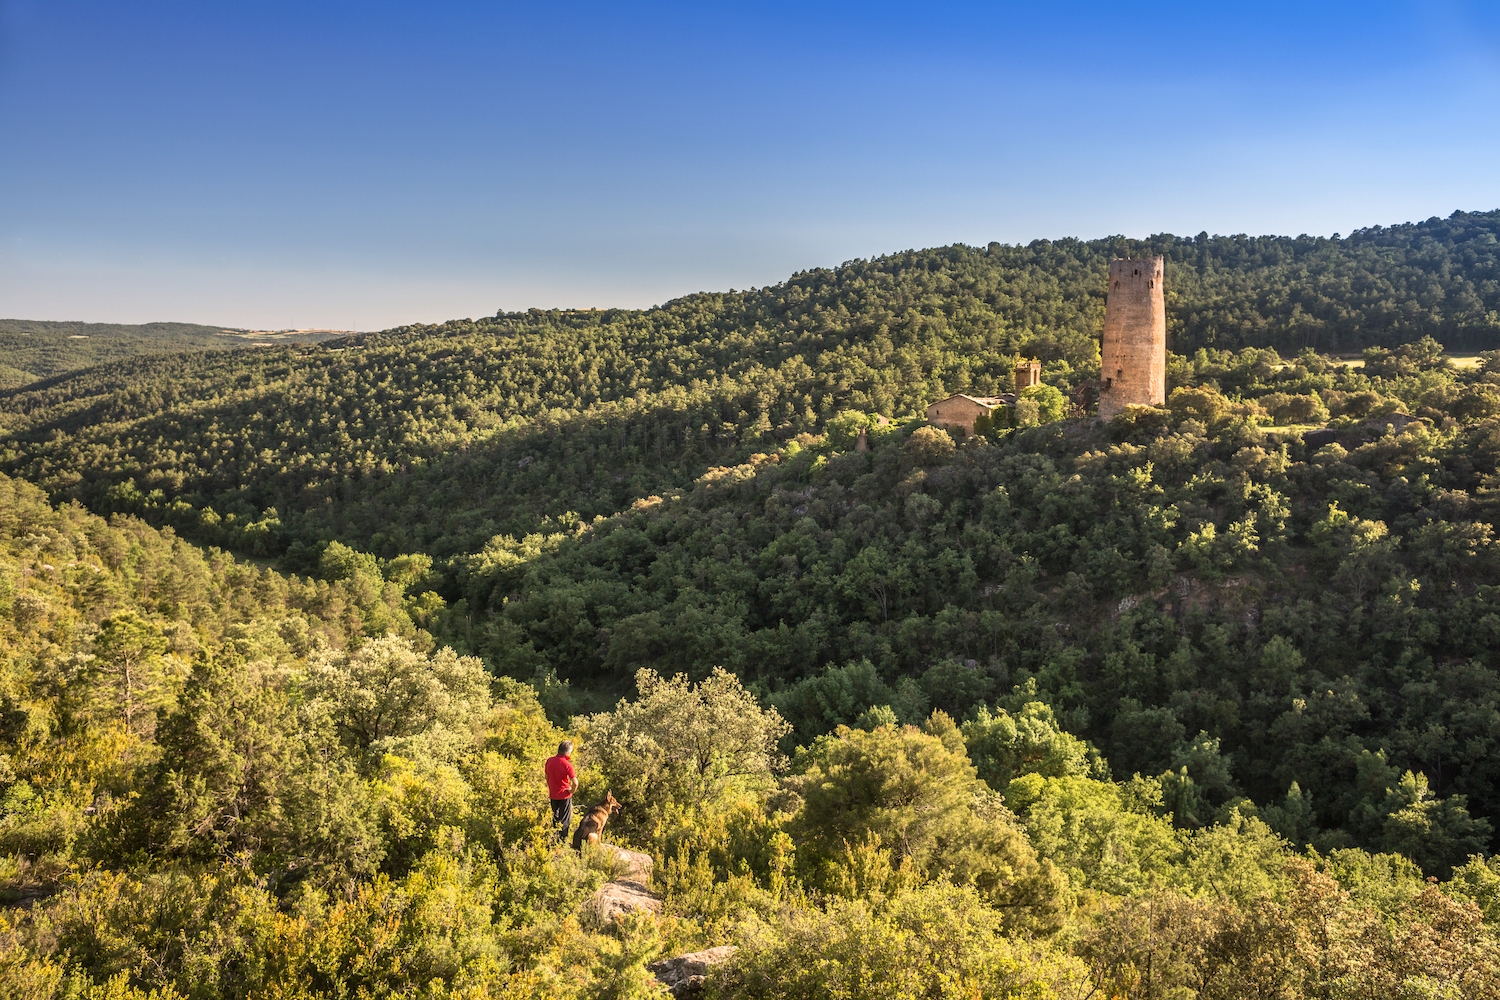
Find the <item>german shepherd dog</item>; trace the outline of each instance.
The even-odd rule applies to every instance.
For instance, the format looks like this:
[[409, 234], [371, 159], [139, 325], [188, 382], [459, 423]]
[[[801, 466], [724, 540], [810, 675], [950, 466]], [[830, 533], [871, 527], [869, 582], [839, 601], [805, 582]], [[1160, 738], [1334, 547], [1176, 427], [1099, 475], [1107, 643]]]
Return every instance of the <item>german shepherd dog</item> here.
[[595, 844], [600, 842], [603, 830], [609, 818], [619, 813], [622, 805], [613, 797], [612, 792], [607, 792], [604, 800], [589, 808], [585, 813], [572, 839], [572, 847], [576, 850], [581, 850], [585, 841]]

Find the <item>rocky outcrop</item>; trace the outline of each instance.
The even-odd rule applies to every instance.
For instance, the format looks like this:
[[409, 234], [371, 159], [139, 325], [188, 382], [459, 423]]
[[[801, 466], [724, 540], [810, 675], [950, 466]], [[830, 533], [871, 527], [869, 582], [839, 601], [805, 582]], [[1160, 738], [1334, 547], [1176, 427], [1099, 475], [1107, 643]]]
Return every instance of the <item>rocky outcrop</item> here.
[[738, 950], [733, 946], [720, 946], [701, 951], [659, 960], [648, 965], [648, 969], [671, 993], [675, 1000], [695, 1000], [701, 995], [707, 972], [713, 966], [731, 957]]
[[582, 905], [582, 916], [594, 926], [604, 927], [625, 915], [638, 912], [661, 913], [661, 900], [649, 888], [654, 866], [650, 855], [603, 843], [586, 850], [604, 852], [609, 856], [612, 869], [617, 877], [606, 883]]
[[605, 884], [583, 904], [584, 916], [595, 926], [605, 926], [628, 914], [645, 911], [656, 914], [661, 912], [661, 900], [640, 883], [627, 880], [617, 880]]
[[601, 849], [608, 851], [613, 857], [616, 865], [624, 868], [623, 880], [646, 885], [650, 885], [654, 868], [653, 858], [646, 854], [611, 845], [600, 844]]

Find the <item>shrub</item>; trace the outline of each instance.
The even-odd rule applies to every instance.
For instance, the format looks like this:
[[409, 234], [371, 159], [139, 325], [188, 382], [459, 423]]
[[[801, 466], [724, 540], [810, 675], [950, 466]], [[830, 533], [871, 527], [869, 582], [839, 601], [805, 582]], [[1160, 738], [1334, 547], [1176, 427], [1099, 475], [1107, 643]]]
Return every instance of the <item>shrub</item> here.
[[798, 759], [802, 771], [792, 783], [804, 798], [804, 807], [793, 823], [801, 862], [814, 884], [825, 884], [851, 844], [878, 843], [893, 852], [896, 863], [929, 878], [942, 878], [977, 887], [989, 900], [1024, 905], [1045, 877], [1019, 823], [998, 797], [983, 786], [962, 749], [961, 737], [950, 746], [941, 737], [910, 727], [883, 726], [870, 732], [842, 727], [818, 741]]
[[764, 710], [733, 674], [719, 669], [695, 686], [684, 674], [667, 679], [646, 668], [636, 674], [638, 697], [635, 701], [621, 700], [614, 711], [590, 716], [584, 726], [588, 752], [606, 784], [625, 805], [628, 825], [659, 835], [665, 817], [713, 806], [732, 790], [767, 790], [784, 762], [776, 746], [790, 728], [774, 708]]
[[326, 653], [309, 666], [304, 685], [313, 698], [325, 702], [345, 742], [357, 750], [376, 753], [418, 751], [449, 757], [473, 746], [476, 735], [484, 727], [491, 704], [490, 675], [479, 658], [459, 656], [449, 647], [430, 657], [414, 648], [409, 640], [394, 635], [367, 641], [358, 651]]
[[710, 973], [708, 995], [722, 999], [742, 998], [883, 1000], [1040, 997], [1086, 991], [1080, 964], [1045, 948], [1029, 949], [1002, 936], [1002, 917], [973, 890], [942, 882], [899, 890], [888, 898], [830, 900], [826, 909], [798, 907], [783, 914], [774, 933], [769, 930], [750, 943], [734, 959]]
[[924, 426], [916, 429], [908, 438], [903, 447], [903, 452], [909, 464], [920, 467], [937, 466], [947, 464], [953, 457], [956, 447], [949, 433], [943, 428]]
[[1257, 401], [1271, 416], [1276, 424], [1322, 424], [1329, 420], [1330, 414], [1322, 399], [1315, 395], [1292, 395], [1284, 393], [1272, 393], [1261, 397]]

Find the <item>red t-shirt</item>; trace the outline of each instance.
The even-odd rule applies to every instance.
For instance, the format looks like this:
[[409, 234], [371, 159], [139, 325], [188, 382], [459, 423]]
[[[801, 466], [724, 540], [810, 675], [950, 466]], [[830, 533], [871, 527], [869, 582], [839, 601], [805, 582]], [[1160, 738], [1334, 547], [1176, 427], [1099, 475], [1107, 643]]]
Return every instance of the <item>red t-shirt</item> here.
[[557, 755], [547, 759], [545, 763], [545, 772], [548, 784], [550, 798], [557, 800], [571, 797], [575, 771], [570, 758]]

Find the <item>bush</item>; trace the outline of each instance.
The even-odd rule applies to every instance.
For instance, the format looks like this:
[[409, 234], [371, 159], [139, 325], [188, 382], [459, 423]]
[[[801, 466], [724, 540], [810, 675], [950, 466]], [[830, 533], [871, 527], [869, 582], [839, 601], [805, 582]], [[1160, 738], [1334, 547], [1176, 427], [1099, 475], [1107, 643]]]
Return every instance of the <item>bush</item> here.
[[1274, 422], [1279, 425], [1296, 424], [1324, 424], [1330, 419], [1330, 414], [1322, 399], [1315, 395], [1291, 395], [1284, 393], [1271, 393], [1255, 400], [1271, 415]]
[[946, 465], [952, 458], [956, 449], [953, 440], [946, 430], [936, 427], [924, 426], [916, 429], [908, 438], [903, 447], [903, 452], [907, 461], [913, 466], [925, 467]]
[[1178, 422], [1190, 419], [1195, 420], [1212, 430], [1231, 416], [1231, 402], [1215, 388], [1205, 386], [1193, 387], [1182, 386], [1173, 390], [1167, 401], [1167, 405]]
[[421, 653], [406, 638], [388, 636], [367, 642], [356, 651], [326, 653], [309, 666], [304, 684], [308, 693], [326, 705], [344, 740], [353, 748], [378, 755], [387, 752], [414, 752], [449, 757], [470, 750], [487, 720], [491, 704], [491, 676], [478, 658], [459, 656], [449, 647], [432, 656]]
[[613, 712], [592, 715], [583, 726], [587, 752], [606, 786], [626, 805], [624, 824], [655, 837], [663, 834], [662, 823], [670, 816], [687, 816], [716, 806], [731, 791], [766, 791], [784, 762], [776, 746], [790, 728], [774, 709], [763, 709], [734, 675], [718, 668], [700, 684], [692, 684], [684, 674], [667, 679], [645, 668], [636, 674], [638, 697], [635, 701], [621, 700]]
[[1001, 935], [1003, 919], [972, 890], [942, 882], [897, 891], [888, 898], [830, 900], [826, 909], [799, 906], [781, 915], [775, 926], [748, 944], [733, 960], [711, 972], [707, 995], [727, 1000], [731, 998], [793, 1000], [843, 999], [882, 1000], [1045, 997], [1086, 991], [1081, 964], [1044, 948], [1030, 949]]
[[1039, 384], [1023, 388], [1018, 395], [1015, 412], [1015, 425], [1022, 427], [1050, 423], [1064, 419], [1068, 413], [1068, 401], [1062, 391], [1051, 385]]
[[942, 878], [978, 888], [989, 900], [1014, 905], [1028, 905], [1044, 875], [1019, 823], [998, 797], [983, 786], [962, 749], [962, 737], [948, 741], [912, 727], [883, 726], [870, 732], [843, 727], [818, 741], [798, 758], [801, 772], [791, 784], [803, 797], [804, 805], [793, 826], [800, 862], [814, 884], [827, 884], [851, 845], [876, 844], [893, 851], [895, 863], [927, 878]]
[[1028, 702], [1014, 715], [999, 708], [993, 716], [983, 705], [974, 719], [963, 724], [962, 733], [979, 776], [996, 790], [1002, 790], [1017, 776], [1034, 773], [1047, 777], [1086, 775], [1091, 769], [1089, 748], [1087, 744], [1061, 729], [1051, 708], [1040, 702]]

